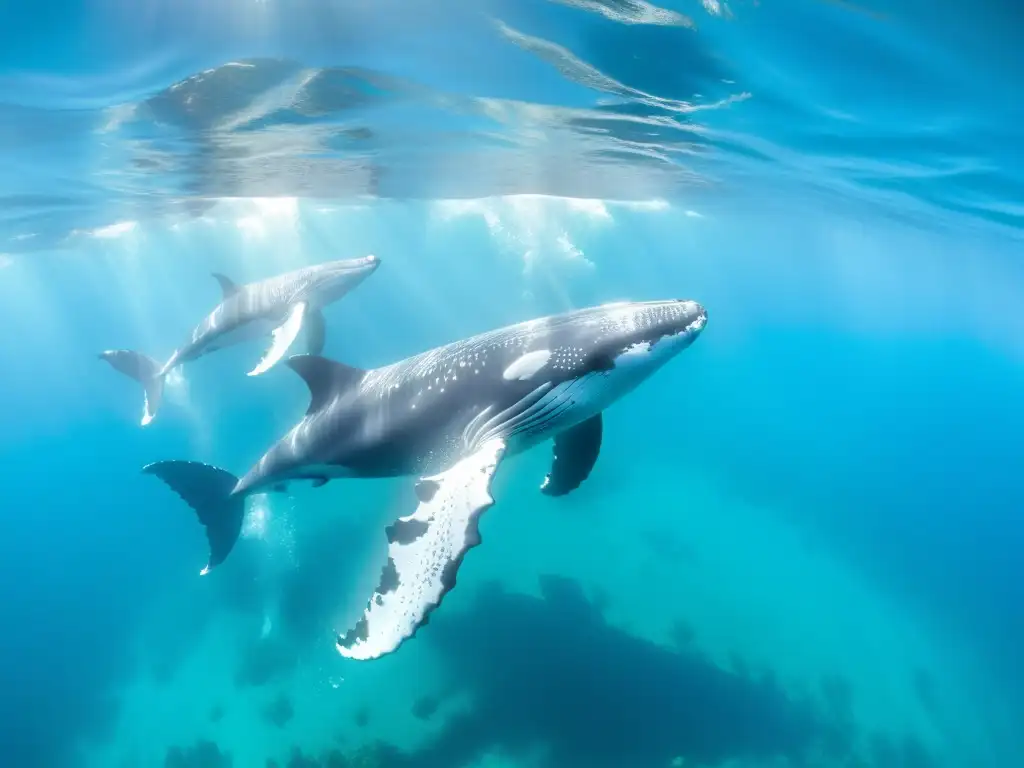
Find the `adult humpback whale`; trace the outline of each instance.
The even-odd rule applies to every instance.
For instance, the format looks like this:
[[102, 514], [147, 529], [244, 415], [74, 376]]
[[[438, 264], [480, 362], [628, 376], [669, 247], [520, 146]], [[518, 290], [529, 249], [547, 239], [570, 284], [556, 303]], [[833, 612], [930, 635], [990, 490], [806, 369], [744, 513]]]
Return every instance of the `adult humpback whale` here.
[[188, 341], [172, 353], [164, 364], [131, 350], [107, 350], [98, 355], [117, 370], [141, 383], [144, 388], [144, 408], [141, 425], [148, 425], [155, 417], [161, 401], [165, 377], [172, 369], [216, 350], [272, 334], [272, 343], [249, 376], [259, 375], [269, 369], [283, 357], [302, 329], [306, 330], [307, 345], [310, 352], [317, 354], [322, 350], [325, 332], [322, 308], [344, 296], [378, 268], [380, 261], [374, 254], [361, 258], [333, 261], [302, 268], [267, 279], [239, 286], [221, 273], [213, 273], [222, 288], [223, 300], [193, 330]]
[[203, 573], [225, 560], [240, 532], [246, 495], [280, 489], [290, 480], [310, 480], [318, 487], [332, 478], [417, 475], [417, 509], [388, 527], [389, 556], [379, 584], [358, 624], [338, 639], [338, 650], [349, 658], [370, 659], [389, 653], [414, 634], [454, 585], [457, 570], [467, 550], [480, 542], [476, 520], [493, 502], [488, 488], [501, 457], [522, 451], [553, 437], [555, 458], [541, 491], [557, 497], [575, 489], [590, 473], [598, 457], [602, 435], [602, 411], [631, 390], [695, 340], [706, 325], [706, 312], [697, 302], [676, 300], [609, 304], [518, 324], [462, 340], [375, 370], [363, 371], [313, 355], [298, 355], [285, 362], [306, 381], [312, 398], [305, 417], [240, 479], [221, 469], [197, 462], [165, 461], [147, 465], [143, 471], [160, 477], [195, 510], [207, 533], [211, 556]]

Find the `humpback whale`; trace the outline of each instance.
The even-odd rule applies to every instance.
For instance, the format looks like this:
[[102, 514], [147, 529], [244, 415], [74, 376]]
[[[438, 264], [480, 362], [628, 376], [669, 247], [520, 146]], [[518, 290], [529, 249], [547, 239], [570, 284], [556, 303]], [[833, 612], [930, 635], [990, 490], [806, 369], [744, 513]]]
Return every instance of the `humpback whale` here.
[[129, 350], [108, 350], [99, 354], [99, 358], [106, 361], [115, 369], [141, 383], [144, 389], [144, 405], [141, 425], [146, 426], [154, 419], [162, 399], [165, 378], [171, 370], [216, 350], [268, 335], [272, 335], [272, 342], [257, 365], [248, 375], [253, 376], [264, 373], [284, 356], [301, 331], [305, 329], [308, 350], [315, 355], [322, 351], [325, 331], [322, 309], [347, 294], [378, 268], [380, 261], [375, 255], [360, 258], [328, 262], [302, 268], [267, 279], [239, 286], [223, 274], [212, 273], [222, 289], [223, 299], [193, 330], [188, 341], [173, 352], [169, 359], [163, 364], [140, 353]]
[[282, 490], [292, 481], [311, 481], [316, 488], [334, 478], [416, 476], [417, 509], [387, 527], [388, 557], [378, 585], [358, 623], [337, 639], [337, 650], [349, 659], [372, 659], [394, 651], [420, 628], [455, 583], [456, 573], [467, 550], [479, 544], [478, 517], [493, 504], [489, 484], [502, 458], [553, 439], [553, 462], [540, 490], [551, 497], [570, 493], [589, 476], [598, 458], [603, 432], [601, 413], [695, 341], [708, 320], [704, 308], [692, 300], [608, 304], [525, 322], [464, 339], [378, 369], [361, 370], [314, 355], [293, 355], [285, 363], [307, 383], [311, 399], [305, 416], [239, 479], [223, 469], [196, 462], [162, 461], [147, 465], [142, 471], [159, 477], [194, 509], [205, 528], [211, 553], [203, 575], [226, 558], [239, 534], [247, 495]]

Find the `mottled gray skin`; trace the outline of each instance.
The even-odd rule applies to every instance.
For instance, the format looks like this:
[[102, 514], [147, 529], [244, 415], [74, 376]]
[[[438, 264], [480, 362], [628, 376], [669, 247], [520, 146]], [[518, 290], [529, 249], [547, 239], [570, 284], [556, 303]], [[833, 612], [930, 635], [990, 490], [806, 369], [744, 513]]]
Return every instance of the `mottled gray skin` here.
[[706, 311], [696, 302], [674, 300], [604, 305], [509, 326], [456, 342], [372, 371], [361, 371], [315, 356], [295, 356], [286, 362], [308, 382], [313, 398], [307, 415], [259, 460], [235, 486], [232, 496], [280, 488], [288, 480], [307, 479], [319, 485], [334, 477], [384, 477], [437, 472], [489, 437], [500, 436], [507, 441], [509, 454], [519, 453], [592, 417], [631, 390], [695, 340], [706, 324]]
[[157, 373], [162, 377], [175, 367], [197, 359], [209, 353], [238, 343], [267, 335], [284, 321], [290, 308], [300, 302], [306, 302], [312, 310], [319, 310], [339, 299], [354, 288], [377, 269], [381, 261], [373, 255], [363, 258], [339, 260], [302, 268], [267, 279], [239, 286], [236, 292], [225, 296], [224, 300], [195, 327], [188, 342], [176, 350]]
[[[705, 309], [690, 300], [605, 305], [522, 323], [469, 338], [372, 371], [358, 370], [316, 355], [293, 355], [286, 363], [306, 381], [312, 398], [306, 416], [240, 479], [220, 467], [175, 459], [148, 464], [142, 471], [158, 477], [192, 507], [206, 531], [211, 553], [203, 574], [225, 560], [240, 534], [247, 495], [284, 489], [289, 481], [306, 480], [318, 486], [338, 477], [376, 478], [420, 474], [417, 495], [426, 505], [440, 487], [437, 480], [422, 475], [449, 471], [456, 463], [498, 450], [509, 456], [553, 438], [553, 465], [540, 490], [551, 497], [569, 493], [587, 478], [599, 454], [603, 430], [601, 413], [698, 338], [706, 323]], [[463, 545], [456, 546], [442, 528], [432, 533], [430, 557], [445, 559], [450, 567], [440, 585], [428, 582], [438, 574], [417, 570], [422, 561], [399, 556], [410, 592], [397, 599], [407, 624], [413, 610], [425, 616], [453, 584], [454, 570], [476, 537], [471, 530], [485, 495], [481, 487], [462, 477], [462, 492], [472, 495], [458, 504], [481, 504], [461, 525], [468, 525]], [[388, 545], [398, 553], [418, 542], [392, 530]], [[366, 618], [345, 651], [363, 653]], [[383, 632], [410, 633], [419, 623], [387, 628]], [[420, 521], [412, 527], [429, 534], [430, 522]], [[434, 602], [418, 604], [427, 589]], [[374, 596], [383, 600], [390, 580]]]

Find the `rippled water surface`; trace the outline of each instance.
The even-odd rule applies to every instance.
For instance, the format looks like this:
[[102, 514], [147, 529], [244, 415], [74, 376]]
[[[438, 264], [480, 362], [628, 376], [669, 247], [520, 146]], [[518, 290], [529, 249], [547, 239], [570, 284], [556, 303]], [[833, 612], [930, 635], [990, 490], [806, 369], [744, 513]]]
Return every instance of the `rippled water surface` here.
[[2, 75], [3, 251], [11, 252], [64, 244], [70, 231], [157, 215], [197, 216], [217, 197], [461, 198], [520, 193], [627, 199], [674, 197], [718, 203], [811, 194], [874, 205], [892, 215], [974, 219], [1015, 228], [1021, 224], [1024, 190], [1018, 146], [1024, 61], [1016, 28], [996, 2], [980, 6], [915, 2], [681, 2], [666, 8], [635, 0], [376, 2], [52, 3], [48, 12], [4, 9]]

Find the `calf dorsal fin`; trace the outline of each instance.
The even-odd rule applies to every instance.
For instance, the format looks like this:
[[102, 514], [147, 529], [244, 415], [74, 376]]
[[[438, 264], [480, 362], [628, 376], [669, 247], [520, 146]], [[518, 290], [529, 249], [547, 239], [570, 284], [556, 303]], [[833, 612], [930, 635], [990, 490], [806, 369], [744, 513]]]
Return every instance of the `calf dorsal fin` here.
[[238, 292], [239, 288], [230, 278], [221, 273], [212, 273], [212, 275], [218, 282], [222, 290], [223, 300], [226, 300]]

